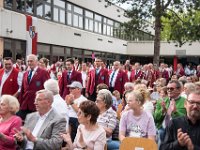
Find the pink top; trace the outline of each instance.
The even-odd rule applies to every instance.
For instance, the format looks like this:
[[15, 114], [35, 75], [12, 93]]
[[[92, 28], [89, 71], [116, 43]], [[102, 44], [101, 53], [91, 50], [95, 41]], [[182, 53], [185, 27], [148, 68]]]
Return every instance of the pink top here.
[[152, 115], [144, 111], [143, 111], [141, 115], [137, 117], [133, 115], [133, 111], [132, 109], [123, 113], [121, 118], [120, 121], [119, 127], [119, 131], [122, 131], [126, 133], [126, 137], [145, 137], [143, 138], [154, 135], [155, 137], [156, 133], [156, 129], [153, 117], [152, 116]]
[[16, 146], [14, 137], [13, 136], [16, 132], [14, 130], [15, 127], [17, 130], [20, 130], [21, 124], [22, 126], [22, 121], [20, 117], [16, 116], [12, 116], [12, 117], [4, 122], [0, 122], [0, 133], [3, 133], [5, 138], [6, 139], [0, 139], [0, 150], [16, 150]]
[[80, 134], [79, 129], [81, 129], [83, 136], [84, 141], [88, 148], [94, 150], [104, 150], [104, 149], [106, 142], [106, 133], [104, 129], [102, 128], [104, 127], [98, 126], [99, 127], [92, 131], [90, 131], [86, 130], [84, 125], [79, 125], [74, 143], [74, 145], [75, 149], [73, 150], [79, 150], [80, 148], [79, 140]]

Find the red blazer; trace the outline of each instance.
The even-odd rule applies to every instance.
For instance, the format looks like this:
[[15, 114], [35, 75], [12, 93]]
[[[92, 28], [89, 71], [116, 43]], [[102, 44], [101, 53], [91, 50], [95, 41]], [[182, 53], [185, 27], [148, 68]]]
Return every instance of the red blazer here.
[[94, 93], [95, 87], [96, 86], [101, 83], [105, 83], [109, 88], [109, 75], [107, 69], [100, 68], [102, 69], [99, 71], [99, 76], [97, 80], [97, 85], [95, 85], [95, 77], [96, 70], [94, 69], [90, 70], [88, 77], [88, 79], [86, 89], [86, 93], [90, 93], [88, 94], [92, 95], [93, 91]]
[[184, 76], [185, 74], [185, 72], [183, 68], [178, 69], [180, 70], [177, 69], [177, 76], [180, 77]]
[[[117, 90], [121, 93], [119, 94], [123, 94], [123, 93], [125, 89], [124, 90], [124, 85], [127, 81], [128, 83], [128, 78], [127, 73], [122, 70], [119, 70], [117, 75], [114, 87], [114, 90]], [[111, 76], [112, 71], [108, 73], [110, 73]]]
[[69, 72], [65, 71], [62, 73], [62, 77], [60, 78], [59, 82], [60, 96], [64, 99], [66, 98], [64, 97], [70, 93], [68, 86], [67, 88], [67, 86], [71, 84], [73, 81], [77, 81], [81, 83], [82, 85], [82, 76], [80, 72], [73, 70], [71, 74], [69, 82], [67, 80], [67, 73]]
[[28, 71], [25, 72], [23, 78], [21, 92], [19, 100], [20, 104], [20, 110], [27, 110], [34, 111], [36, 110], [35, 107], [34, 103], [36, 95], [36, 92], [40, 90], [44, 89], [44, 82], [50, 78], [49, 73], [45, 70], [42, 69], [38, 67], [29, 84], [28, 81]]
[[[19, 87], [17, 80], [19, 71], [17, 69], [13, 68], [13, 69], [6, 81], [4, 82], [1, 95], [6, 94], [13, 95], [18, 91]], [[1, 69], [0, 72], [0, 84], [4, 73], [4, 69]]]
[[143, 77], [143, 73], [140, 69], [136, 75], [136, 71], [134, 68], [131, 73], [130, 80], [130, 82], [133, 82], [138, 79], [142, 79]]
[[164, 71], [159, 73], [161, 78], [165, 78], [168, 82], [169, 80], [169, 76], [168, 71], [164, 70]]

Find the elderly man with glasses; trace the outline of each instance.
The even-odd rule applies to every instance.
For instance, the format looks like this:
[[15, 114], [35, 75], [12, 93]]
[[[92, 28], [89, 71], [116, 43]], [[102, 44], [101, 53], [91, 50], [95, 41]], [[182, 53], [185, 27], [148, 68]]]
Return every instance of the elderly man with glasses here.
[[183, 150], [187, 149], [188, 150], [199, 150], [200, 148], [200, 101], [200, 91], [192, 91], [188, 96], [187, 101], [185, 101], [184, 105], [186, 109], [188, 115], [173, 119], [172, 119], [166, 129], [166, 133], [165, 136], [164, 141], [161, 145], [161, 149], [164, 150], [179, 150], [179, 149]]
[[180, 82], [176, 80], [170, 80], [167, 86], [167, 91], [168, 97], [165, 99], [161, 99], [157, 101], [156, 108], [154, 114], [154, 118], [158, 132], [158, 146], [162, 140], [163, 141], [166, 126], [168, 125], [170, 120], [177, 117], [183, 116], [186, 114], [186, 110], [184, 106], [185, 98], [181, 97], [180, 95], [182, 90], [182, 86]]

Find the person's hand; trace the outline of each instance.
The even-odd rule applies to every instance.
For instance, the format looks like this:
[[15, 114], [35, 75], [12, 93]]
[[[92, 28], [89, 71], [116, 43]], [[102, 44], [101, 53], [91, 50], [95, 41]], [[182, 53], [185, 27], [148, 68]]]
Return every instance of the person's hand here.
[[23, 133], [24, 132], [17, 130], [15, 127], [14, 130], [16, 132], [14, 136], [14, 138], [17, 140], [15, 141], [22, 142], [24, 138]]
[[71, 139], [71, 137], [69, 133], [60, 133], [61, 138], [62, 137], [64, 141], [68, 143], [71, 142], [72, 142]]
[[74, 98], [74, 95], [70, 94], [68, 95], [66, 95], [65, 100], [67, 104], [68, 105], [69, 105], [73, 102]]
[[79, 139], [79, 144], [82, 146], [80, 147], [85, 147], [86, 145], [83, 138], [83, 134], [80, 128], [79, 129], [80, 136]]
[[86, 91], [85, 96], [85, 97], [89, 98], [89, 95]]
[[162, 113], [168, 112], [167, 111], [166, 104], [164, 100], [161, 101]]
[[21, 128], [23, 132], [26, 136], [29, 141], [35, 142], [36, 141], [36, 137], [33, 136], [31, 131], [28, 129], [24, 127], [21, 127]]
[[169, 106], [171, 110], [171, 112], [176, 112], [176, 103], [174, 99], [173, 98], [170, 102], [170, 106]]
[[177, 132], [177, 138], [179, 145], [183, 147], [187, 147], [188, 150], [193, 150], [194, 148], [194, 146], [188, 134], [187, 133], [183, 133], [181, 128], [179, 128]]

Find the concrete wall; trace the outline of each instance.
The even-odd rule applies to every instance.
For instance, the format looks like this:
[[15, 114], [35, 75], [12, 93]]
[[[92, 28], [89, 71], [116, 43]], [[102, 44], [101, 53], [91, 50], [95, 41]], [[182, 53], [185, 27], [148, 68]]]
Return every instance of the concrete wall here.
[[[182, 55], [191, 56], [200, 56], [200, 44], [199, 42], [195, 42], [191, 45], [190, 45], [187, 43], [181, 47], [176, 47], [174, 42], [169, 44], [168, 42], [161, 42], [161, 46], [160, 55], [163, 56], [171, 56], [178, 55], [177, 52]], [[149, 56], [153, 56], [154, 50], [154, 44], [153, 42], [145, 41], [141, 41], [139, 42], [128, 42], [127, 51], [128, 54], [132, 55]], [[185, 55], [184, 53], [185, 51]]]

